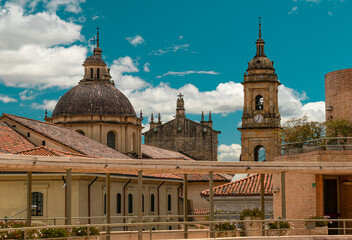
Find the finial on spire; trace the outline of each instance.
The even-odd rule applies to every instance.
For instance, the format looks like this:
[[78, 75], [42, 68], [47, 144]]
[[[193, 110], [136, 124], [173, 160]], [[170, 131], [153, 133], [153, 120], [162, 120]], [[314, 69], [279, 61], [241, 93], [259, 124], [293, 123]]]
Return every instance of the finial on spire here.
[[209, 111], [209, 122], [211, 122], [212, 121], [211, 116], [211, 111]]
[[204, 111], [202, 111], [201, 120], [201, 122], [204, 122]]
[[99, 48], [99, 25], [97, 25], [97, 39], [96, 44], [97, 42], [97, 48]]
[[152, 112], [151, 114], [151, 119], [150, 123], [154, 123], [154, 117]]
[[258, 21], [259, 19], [259, 38], [261, 38], [261, 19], [262, 19], [259, 15]]
[[163, 123], [161, 121], [161, 116], [159, 112], [158, 117], [158, 124], [159, 124]]
[[140, 112], [140, 119], [143, 119], [143, 114], [141, 109]]
[[47, 109], [45, 109], [45, 118], [47, 118]]

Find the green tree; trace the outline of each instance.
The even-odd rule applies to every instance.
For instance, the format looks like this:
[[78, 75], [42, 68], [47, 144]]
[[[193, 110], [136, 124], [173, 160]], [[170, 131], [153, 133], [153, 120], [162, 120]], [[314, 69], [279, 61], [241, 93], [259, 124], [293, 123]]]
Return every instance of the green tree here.
[[352, 122], [346, 119], [339, 119], [335, 120], [330, 120], [325, 123], [326, 125], [327, 130], [326, 133], [327, 137], [352, 137]]
[[283, 125], [280, 134], [284, 143], [288, 143], [299, 142], [316, 139], [323, 137], [325, 134], [325, 124], [317, 122], [312, 122], [308, 121], [308, 117], [305, 115], [304, 117], [300, 118], [292, 118], [286, 121]]

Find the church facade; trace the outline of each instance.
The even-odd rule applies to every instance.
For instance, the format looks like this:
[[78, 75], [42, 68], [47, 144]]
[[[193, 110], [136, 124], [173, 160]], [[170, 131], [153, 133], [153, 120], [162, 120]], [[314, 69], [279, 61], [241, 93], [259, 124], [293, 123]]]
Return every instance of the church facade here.
[[204, 121], [204, 115], [202, 112], [202, 118], [200, 122], [196, 122], [186, 118], [183, 95], [181, 93], [178, 97], [176, 107], [177, 105], [175, 119], [163, 124], [162, 123], [159, 115], [157, 122], [154, 122], [154, 118], [152, 114], [149, 131], [148, 131], [143, 134], [145, 138], [145, 144], [155, 146], [157, 147], [180, 152], [196, 160], [217, 161], [218, 136], [221, 132], [213, 129], [213, 123], [211, 117], [211, 112], [209, 112], [209, 117], [208, 121]]

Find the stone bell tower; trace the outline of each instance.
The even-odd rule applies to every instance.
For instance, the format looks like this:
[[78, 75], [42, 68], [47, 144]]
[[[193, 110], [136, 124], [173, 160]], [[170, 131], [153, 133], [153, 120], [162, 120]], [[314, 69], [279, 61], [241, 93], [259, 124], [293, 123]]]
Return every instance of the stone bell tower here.
[[241, 132], [241, 161], [272, 161], [274, 157], [279, 154], [279, 142], [280, 116], [278, 106], [278, 86], [280, 85], [271, 60], [267, 58], [264, 52], [264, 41], [261, 37], [261, 23], [259, 18], [259, 37], [256, 43], [256, 55], [248, 64], [248, 68], [244, 76], [244, 80], [242, 84], [244, 88], [244, 104], [242, 120], [242, 125], [239, 129]]

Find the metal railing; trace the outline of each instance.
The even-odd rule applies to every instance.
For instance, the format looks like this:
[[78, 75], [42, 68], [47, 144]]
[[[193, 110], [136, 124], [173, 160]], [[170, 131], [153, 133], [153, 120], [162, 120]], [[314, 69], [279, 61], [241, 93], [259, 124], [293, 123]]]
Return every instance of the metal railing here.
[[[60, 228], [68, 230], [75, 228], [98, 228], [102, 231], [97, 235], [90, 235], [89, 231], [83, 236], [51, 237], [50, 239], [118, 239], [120, 240], [127, 239], [127, 235], [138, 235], [140, 240], [145, 235], [149, 235], [149, 239], [153, 239], [153, 236], [163, 234], [163, 239], [178, 239], [183, 238], [185, 232], [190, 234], [192, 238], [215, 238], [227, 236], [229, 237], [240, 236], [276, 236], [278, 237], [286, 235], [316, 235], [316, 230], [321, 230], [320, 235], [343, 235], [352, 234], [352, 219], [279, 219], [275, 220], [271, 219], [261, 220], [232, 220], [199, 221], [175, 222], [162, 222], [124, 223], [98, 224], [61, 225], [53, 226], [39, 226], [15, 228], [0, 228], [0, 237], [5, 233], [16, 231], [22, 234], [24, 239], [30, 239], [28, 234], [45, 229], [51, 229]], [[318, 229], [315, 222], [325, 222], [329, 221], [329, 227]], [[275, 228], [272, 227], [274, 222], [278, 223], [283, 222], [289, 222], [290, 228], [284, 228], [277, 224]], [[129, 231], [111, 231], [109, 235], [104, 231], [108, 228], [112, 229], [123, 228], [124, 226]], [[177, 229], [171, 229], [167, 230], [168, 226], [177, 226]], [[153, 230], [157, 226], [166, 230]], [[143, 231], [136, 231], [140, 226], [142, 226]], [[233, 226], [228, 228], [225, 226]], [[186, 224], [189, 227], [185, 228]]]
[[309, 152], [316, 151], [352, 151], [352, 137], [335, 137], [333, 138], [322, 138], [310, 140], [299, 142], [294, 142], [281, 145], [281, 151], [282, 155], [289, 155]]

